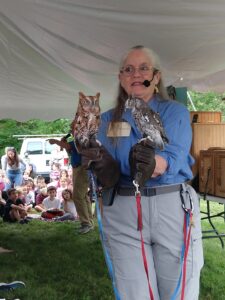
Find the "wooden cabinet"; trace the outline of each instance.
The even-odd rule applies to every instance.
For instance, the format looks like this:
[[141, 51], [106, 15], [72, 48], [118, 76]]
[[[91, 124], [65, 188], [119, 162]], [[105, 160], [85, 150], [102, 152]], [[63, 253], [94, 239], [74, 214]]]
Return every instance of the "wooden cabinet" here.
[[221, 123], [222, 117], [222, 116], [221, 112], [203, 111], [191, 111], [190, 114], [191, 124], [192, 122], [197, 123]]
[[193, 167], [193, 172], [195, 176], [198, 172], [199, 166], [199, 159], [200, 151], [209, 149], [211, 147], [220, 147], [225, 148], [225, 123], [212, 123], [214, 124], [206, 123], [193, 123], [192, 126], [193, 135], [191, 151], [192, 156], [194, 157], [196, 161], [194, 166]]
[[225, 197], [225, 149], [211, 148], [212, 149], [200, 151], [199, 168], [199, 188], [200, 192], [209, 194], [220, 197]]
[[213, 151], [208, 150], [206, 151], [202, 150], [204, 151], [200, 151], [199, 168], [199, 190], [200, 192], [209, 194], [214, 195], [214, 168]]
[[225, 197], [225, 151], [216, 151], [214, 159], [214, 182], [215, 195], [221, 197]]

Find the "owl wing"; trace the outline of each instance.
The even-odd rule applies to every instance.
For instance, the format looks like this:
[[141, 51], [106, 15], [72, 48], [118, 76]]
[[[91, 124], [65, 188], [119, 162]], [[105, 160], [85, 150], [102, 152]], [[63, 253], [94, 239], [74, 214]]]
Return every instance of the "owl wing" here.
[[135, 109], [133, 112], [135, 122], [138, 128], [142, 134], [143, 138], [147, 138], [153, 148], [163, 149], [165, 143], [168, 143], [168, 139], [166, 136], [159, 114], [156, 113], [146, 105], [147, 106], [144, 105]]
[[77, 148], [88, 148], [90, 145], [90, 140], [94, 138], [95, 140], [98, 130], [99, 126], [100, 112], [99, 99], [100, 93], [97, 93], [96, 96], [86, 96], [82, 93], [79, 93], [79, 102], [74, 122], [74, 130], [73, 130], [75, 142], [76, 142]]

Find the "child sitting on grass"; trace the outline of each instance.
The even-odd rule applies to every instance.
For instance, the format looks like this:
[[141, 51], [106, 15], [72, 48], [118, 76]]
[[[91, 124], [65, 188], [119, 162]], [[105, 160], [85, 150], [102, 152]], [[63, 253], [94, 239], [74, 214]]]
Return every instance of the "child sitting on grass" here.
[[14, 188], [10, 188], [12, 189], [8, 189], [7, 194], [8, 194], [8, 198], [5, 205], [4, 210], [3, 221], [8, 222], [19, 222], [20, 224], [24, 224], [29, 222], [28, 221], [26, 218], [27, 214], [26, 210], [24, 206], [21, 202], [21, 200], [18, 200], [17, 202], [18, 197], [18, 193], [16, 189]]
[[71, 190], [67, 189], [66, 189], [62, 191], [63, 205], [64, 215], [62, 216], [56, 217], [55, 216], [54, 221], [64, 221], [69, 220], [73, 221], [77, 219], [78, 217], [74, 202], [72, 198], [72, 194]]
[[47, 193], [48, 195], [39, 206], [41, 208], [42, 212], [41, 216], [44, 218], [49, 219], [51, 219], [55, 217], [56, 216], [62, 216], [64, 211], [60, 210], [61, 204], [60, 200], [57, 198], [56, 197], [56, 187], [54, 186], [49, 186], [47, 189]]
[[42, 204], [44, 199], [47, 198], [48, 194], [47, 193], [47, 187], [44, 187], [40, 189], [39, 193], [36, 197], [35, 203], [36, 203], [35, 207], [34, 207], [36, 211], [41, 212], [43, 211], [43, 207]]

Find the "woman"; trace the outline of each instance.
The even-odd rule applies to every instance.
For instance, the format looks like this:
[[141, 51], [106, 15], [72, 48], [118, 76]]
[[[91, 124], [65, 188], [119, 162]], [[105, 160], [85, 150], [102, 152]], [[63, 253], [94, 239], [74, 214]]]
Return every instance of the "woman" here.
[[26, 165], [24, 161], [19, 157], [17, 152], [15, 148], [13, 147], [7, 147], [5, 152], [6, 154], [1, 158], [1, 162], [2, 168], [5, 173], [6, 179], [5, 190], [7, 190], [16, 186], [20, 186], [22, 184], [23, 176], [23, 170], [26, 169]]
[[[200, 271], [203, 265], [203, 259], [199, 205], [197, 196], [193, 188], [186, 184], [192, 177], [191, 167], [193, 160], [189, 153], [192, 139], [189, 112], [184, 106], [172, 100], [168, 100], [163, 84], [161, 69], [156, 55], [149, 49], [142, 46], [136, 46], [128, 51], [121, 61], [119, 76], [119, 91], [117, 99], [117, 105], [114, 110], [103, 113], [98, 138], [102, 145], [99, 149], [94, 143], [92, 148], [82, 151], [84, 165], [91, 167], [103, 189], [103, 203], [109, 202], [111, 206], [104, 206], [103, 217], [104, 232], [107, 240], [107, 244], [113, 266], [117, 292], [121, 300], [166, 300], [175, 299], [198, 300]], [[152, 110], [159, 113], [166, 135], [169, 141], [163, 150], [154, 149], [147, 143], [138, 143], [142, 136], [135, 123], [130, 110], [124, 110], [125, 101], [132, 96], [142, 99]], [[133, 186], [133, 181], [137, 173], [141, 174], [138, 180], [141, 193], [135, 196], [135, 190], [139, 185]], [[179, 281], [180, 276], [184, 278]]]

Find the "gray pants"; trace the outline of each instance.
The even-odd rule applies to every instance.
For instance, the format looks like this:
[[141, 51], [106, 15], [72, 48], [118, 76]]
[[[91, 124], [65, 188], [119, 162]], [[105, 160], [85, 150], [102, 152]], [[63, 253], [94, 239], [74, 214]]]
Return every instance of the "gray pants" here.
[[[149, 271], [150, 281], [154, 296], [154, 300], [170, 300], [178, 281], [181, 266], [180, 261], [181, 251], [183, 243], [183, 234], [184, 212], [181, 206], [180, 192], [171, 192], [173, 193], [159, 195], [150, 197], [141, 197], [142, 205], [143, 229], [143, 234]], [[146, 274], [144, 268], [141, 248], [140, 231], [137, 231], [137, 212], [135, 196], [129, 197], [116, 195], [114, 202], [112, 206], [104, 206], [103, 211], [103, 223], [107, 246], [113, 263], [117, 287], [122, 300], [150, 300]], [[187, 188], [192, 197], [194, 205], [194, 225], [191, 230], [191, 239], [187, 261], [186, 285], [185, 292], [185, 300], [197, 300], [199, 295], [199, 287], [200, 271], [203, 265], [202, 237], [200, 219], [199, 202], [196, 194], [192, 187], [188, 186]], [[180, 290], [177, 297], [180, 300]]]

